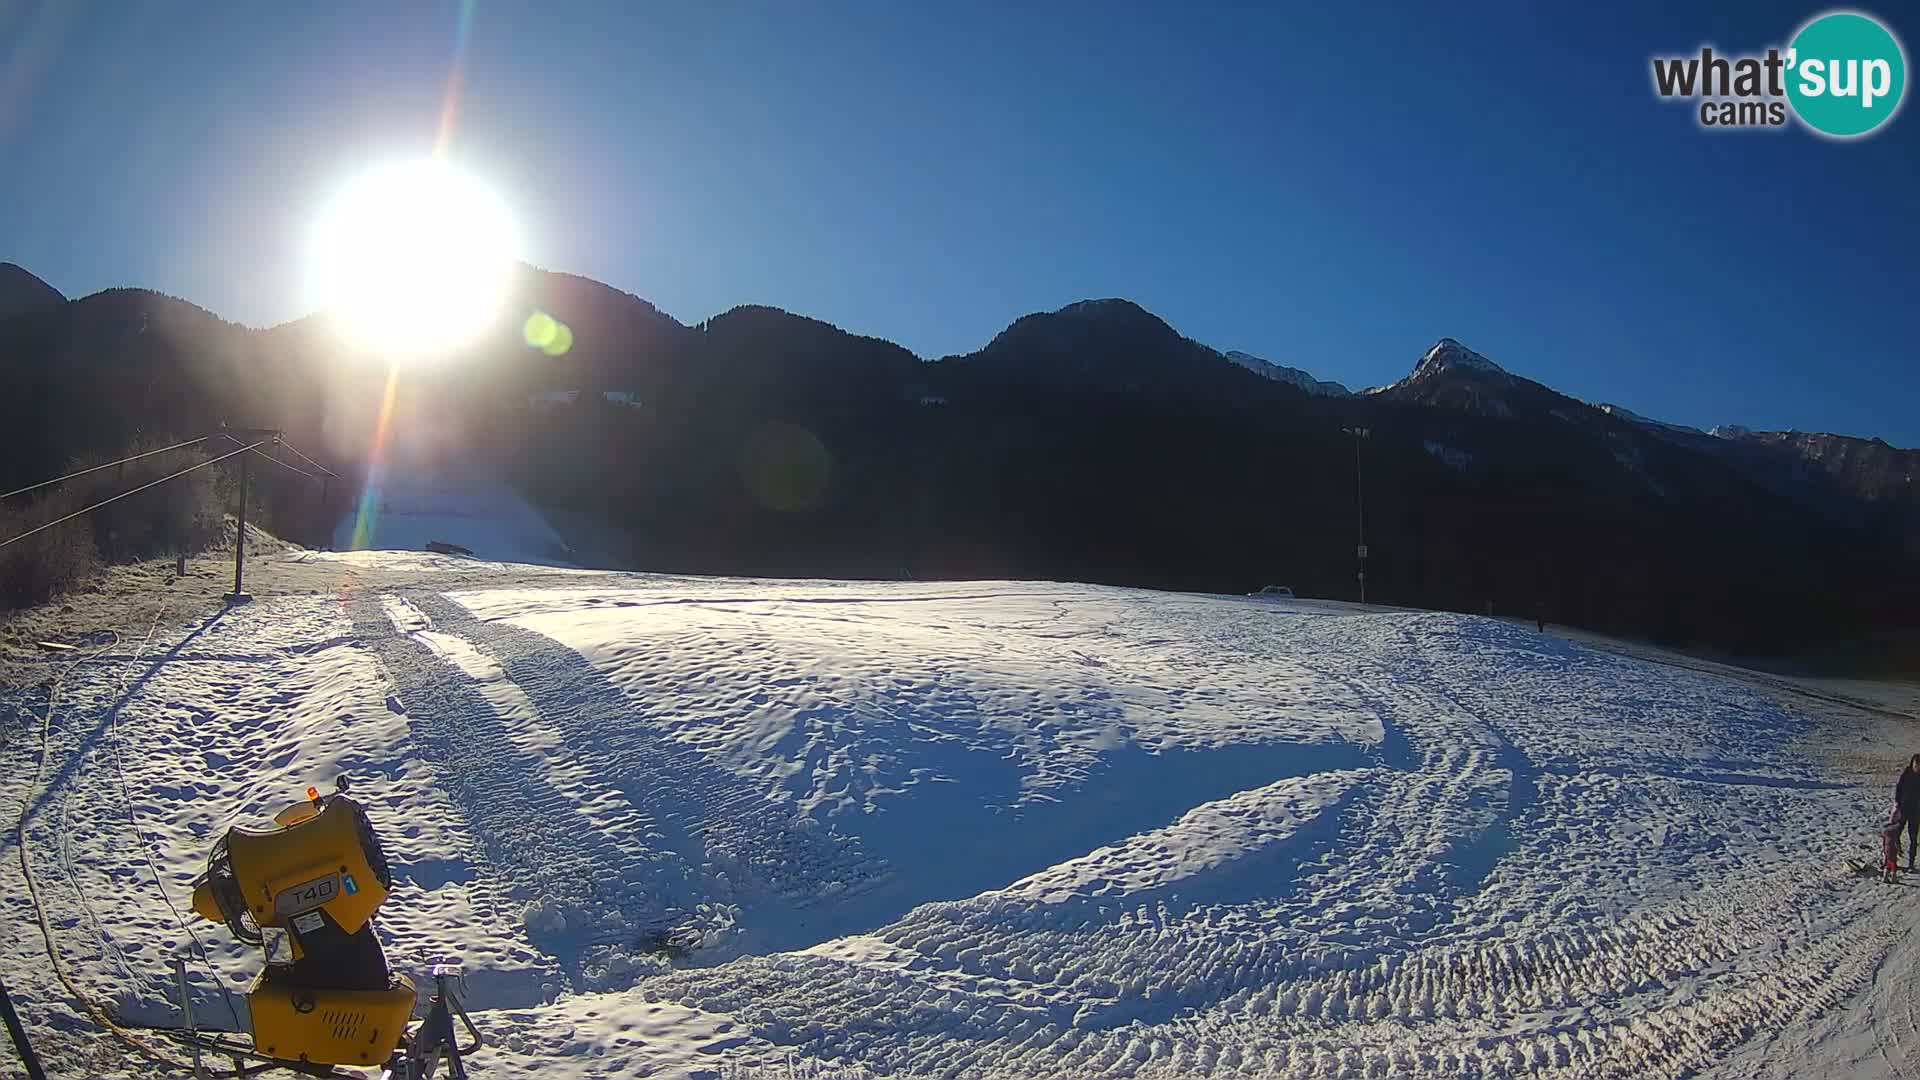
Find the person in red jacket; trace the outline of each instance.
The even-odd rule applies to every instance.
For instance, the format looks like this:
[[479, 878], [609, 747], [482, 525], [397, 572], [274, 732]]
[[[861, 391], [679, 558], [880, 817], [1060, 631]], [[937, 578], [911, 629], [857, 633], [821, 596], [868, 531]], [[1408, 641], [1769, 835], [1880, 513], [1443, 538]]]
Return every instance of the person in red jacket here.
[[1916, 849], [1920, 844], [1920, 753], [1916, 753], [1911, 758], [1906, 768], [1901, 774], [1896, 785], [1895, 802], [1905, 822], [1908, 842], [1908, 871], [1914, 870]]

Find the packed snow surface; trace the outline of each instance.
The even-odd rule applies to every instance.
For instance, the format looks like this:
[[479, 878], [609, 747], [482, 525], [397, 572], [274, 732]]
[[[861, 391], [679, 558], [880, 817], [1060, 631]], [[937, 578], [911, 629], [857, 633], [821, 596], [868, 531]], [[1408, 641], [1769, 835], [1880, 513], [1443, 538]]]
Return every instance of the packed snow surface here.
[[430, 541], [458, 545], [480, 558], [562, 566], [574, 562], [570, 546], [536, 508], [499, 478], [478, 467], [453, 464], [422, 464], [404, 457], [369, 478], [358, 504], [335, 525], [331, 546], [341, 550], [422, 550]]
[[[420, 978], [438, 957], [460, 956], [487, 1047], [470, 1067], [483, 1077], [1681, 1075], [1735, 1061], [1800, 1032], [1808, 1044], [1879, 971], [1910, 915], [1835, 867], [1867, 849], [1880, 795], [1824, 775], [1805, 745], [1816, 728], [1745, 684], [1592, 649], [1487, 618], [1042, 583], [833, 583], [570, 574], [545, 587], [439, 591], [425, 572], [413, 587], [271, 599], [85, 653], [54, 701], [15, 694], [0, 756], [0, 800], [26, 815], [26, 851], [63, 965], [129, 1023], [177, 1024], [166, 976], [171, 956], [194, 945], [176, 919], [211, 843], [230, 824], [260, 825], [307, 787], [347, 773], [385, 840], [397, 883], [379, 923], [393, 965]], [[84, 1041], [87, 1025], [53, 977], [9, 837], [0, 950], [14, 997], [43, 1044]], [[201, 1022], [234, 1025], [257, 958], [204, 922], [192, 965]], [[356, 553], [341, 568], [401, 557]], [[1912, 1009], [1895, 1027], [1913, 1051]]]

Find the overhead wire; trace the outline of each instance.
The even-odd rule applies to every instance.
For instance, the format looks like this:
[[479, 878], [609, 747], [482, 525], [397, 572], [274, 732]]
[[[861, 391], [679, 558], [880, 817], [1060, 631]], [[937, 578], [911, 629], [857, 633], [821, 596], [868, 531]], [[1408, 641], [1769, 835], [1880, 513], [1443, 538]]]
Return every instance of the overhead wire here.
[[53, 485], [82, 476], [159, 454], [182, 449], [204, 442], [213, 437], [209, 435], [186, 441], [170, 446], [143, 452], [115, 461], [83, 469], [76, 472], [0, 494], [0, 501], [5, 499]]
[[256, 454], [290, 471], [310, 479], [318, 479], [317, 475], [282, 461], [275, 457], [265, 450], [255, 449]]
[[[62, 963], [52, 930], [39, 899], [37, 884], [29, 862], [26, 827], [31, 800], [29, 795], [15, 824], [17, 850], [31, 901], [46, 945], [52, 972], [90, 1017], [135, 1051], [158, 1063], [184, 1069], [188, 1064], [172, 1056], [122, 1026], [80, 989]], [[269, 440], [262, 439], [99, 501], [0, 542], [2, 548], [173, 479], [247, 452], [257, 453], [280, 466], [312, 479], [316, 474], [297, 468], [259, 449]], [[136, 835], [145, 850], [146, 861], [154, 881], [178, 923], [192, 939], [201, 960], [220, 985], [208, 951], [167, 892], [153, 851], [140, 827], [124, 765], [116, 705], [114, 714], [115, 760], [125, 808]], [[32, 788], [37, 788], [45, 770], [53, 716], [65, 677], [84, 663], [97, 659], [118, 641], [118, 634], [92, 653], [72, 663], [55, 679], [41, 726], [41, 752]], [[208, 435], [88, 468], [0, 495], [1, 500], [155, 455], [192, 447], [216, 437]], [[163, 607], [128, 667], [144, 652], [165, 612]], [[338, 476], [289, 445], [286, 449], [329, 476]], [[223, 999], [237, 1026], [239, 1021], [230, 996], [221, 985]], [[224, 431], [220, 434], [237, 444], [243, 441]]]
[[135, 488], [112, 496], [80, 510], [73, 512], [0, 542], [2, 548], [115, 502], [192, 472], [254, 449], [263, 444], [264, 440], [220, 456], [206, 460]]
[[[115, 1022], [110, 1015], [79, 988], [62, 963], [50, 923], [40, 902], [26, 844], [26, 825], [30, 804], [29, 796], [15, 824], [17, 852], [54, 975], [82, 1007], [95, 1020], [132, 1049], [158, 1063], [184, 1069], [187, 1065]], [[166, 890], [155, 856], [140, 826], [124, 765], [116, 704], [114, 715], [115, 759], [125, 810], [143, 849], [152, 878], [179, 925], [186, 930], [216, 985], [220, 985], [210, 954]], [[312, 479], [316, 475], [291, 465], [259, 449], [268, 440], [259, 440], [112, 496], [0, 542], [3, 548], [110, 504], [192, 472], [247, 452], [257, 453], [284, 468]], [[42, 722], [40, 759], [32, 787], [36, 788], [45, 771], [53, 715], [67, 675], [84, 663], [97, 659], [118, 641], [118, 634], [91, 654], [70, 664], [54, 682]], [[188, 448], [214, 438], [210, 435], [134, 455], [0, 495], [7, 498], [154, 455]], [[165, 613], [163, 607], [128, 667], [144, 652]], [[338, 476], [289, 445], [289, 451], [330, 476]], [[230, 996], [221, 985], [223, 999], [238, 1028], [239, 1021]], [[218, 433], [239, 444], [241, 440], [225, 432]], [[125, 668], [120, 681], [124, 686]]]
[[300, 451], [287, 442], [283, 438], [278, 445], [301, 459], [326, 476], [337, 479], [339, 475]]
[[[266, 450], [255, 449], [256, 454], [288, 470], [311, 479], [318, 479], [318, 474], [307, 471], [282, 461]], [[312, 464], [311, 460], [283, 442], [276, 440], [275, 445], [285, 448]], [[237, 437], [225, 431], [216, 434], [237, 444], [242, 441]]]

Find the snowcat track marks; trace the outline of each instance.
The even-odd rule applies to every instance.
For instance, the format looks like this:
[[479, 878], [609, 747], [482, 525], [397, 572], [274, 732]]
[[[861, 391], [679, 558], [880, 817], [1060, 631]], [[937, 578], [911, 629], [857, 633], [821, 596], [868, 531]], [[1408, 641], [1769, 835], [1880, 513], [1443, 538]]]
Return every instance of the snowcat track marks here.
[[726, 874], [736, 887], [767, 893], [793, 909], [836, 903], [878, 881], [885, 871], [879, 860], [868, 857], [853, 839], [802, 825], [787, 805], [771, 802], [738, 777], [711, 763], [701, 754], [654, 732], [635, 714], [635, 703], [576, 651], [544, 635], [503, 622], [478, 620], [464, 607], [435, 593], [406, 593], [406, 597], [442, 631], [462, 637], [496, 660], [546, 720], [563, 734], [571, 751], [601, 774], [615, 778], [630, 801], [653, 816], [690, 867]]
[[[526, 767], [504, 724], [469, 677], [447, 664], [427, 646], [394, 627], [375, 596], [361, 596], [350, 611], [359, 639], [379, 658], [409, 716], [419, 742], [441, 770], [446, 790], [466, 817], [508, 896], [523, 905], [537, 898], [580, 926], [561, 925], [562, 932], [598, 927], [629, 900], [622, 887], [625, 858], [616, 846], [559, 791], [544, 779], [544, 770]], [[569, 943], [542, 933], [542, 925], [529, 925], [529, 932], [565, 954]]]

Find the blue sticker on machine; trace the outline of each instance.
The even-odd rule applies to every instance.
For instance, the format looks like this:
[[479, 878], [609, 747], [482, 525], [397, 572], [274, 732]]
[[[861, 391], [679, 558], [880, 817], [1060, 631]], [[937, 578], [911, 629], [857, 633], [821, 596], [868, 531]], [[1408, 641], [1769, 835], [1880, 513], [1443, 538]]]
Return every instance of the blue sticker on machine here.
[[347, 874], [342, 877], [344, 892], [349, 895], [357, 894], [357, 885], [351, 874]]

